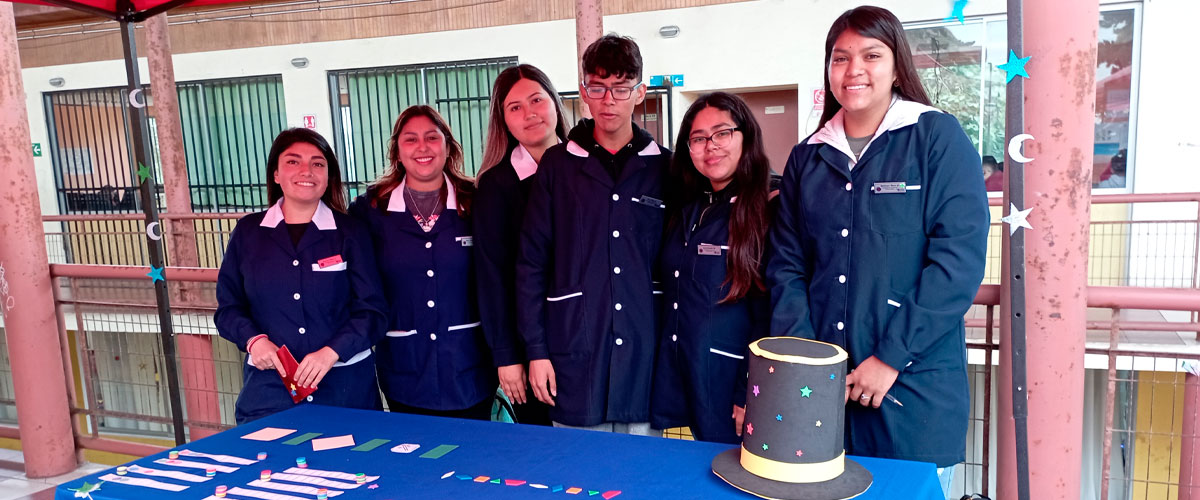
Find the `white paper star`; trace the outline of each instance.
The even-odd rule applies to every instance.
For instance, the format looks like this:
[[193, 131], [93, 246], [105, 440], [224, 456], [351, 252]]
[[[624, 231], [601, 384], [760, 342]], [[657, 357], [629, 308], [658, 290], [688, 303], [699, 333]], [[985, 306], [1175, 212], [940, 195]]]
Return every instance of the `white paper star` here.
[[1009, 224], [1010, 236], [1014, 234], [1018, 228], [1023, 227], [1029, 229], [1033, 229], [1027, 220], [1028, 215], [1033, 209], [1032, 207], [1024, 210], [1018, 210], [1015, 204], [1010, 204], [1010, 211], [1008, 215], [1001, 218], [1002, 222]]

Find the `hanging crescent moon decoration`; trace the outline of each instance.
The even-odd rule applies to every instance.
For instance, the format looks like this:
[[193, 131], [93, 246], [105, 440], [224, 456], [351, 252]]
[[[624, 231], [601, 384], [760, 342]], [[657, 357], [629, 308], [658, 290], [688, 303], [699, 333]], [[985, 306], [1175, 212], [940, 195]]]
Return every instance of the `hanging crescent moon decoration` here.
[[1022, 147], [1024, 142], [1035, 138], [1029, 134], [1020, 134], [1013, 137], [1008, 144], [1008, 154], [1012, 160], [1021, 163], [1027, 163], [1034, 160], [1032, 158], [1027, 158], [1022, 153]]
[[145, 104], [144, 97], [140, 102], [138, 99], [142, 92], [141, 88], [130, 90], [128, 97], [130, 105], [136, 108], [144, 108]]
[[[159, 222], [154, 222], [147, 225], [146, 229], [146, 233], [149, 238], [153, 240], [157, 241], [162, 239], [162, 235]], [[155, 228], [159, 228], [157, 232]]]

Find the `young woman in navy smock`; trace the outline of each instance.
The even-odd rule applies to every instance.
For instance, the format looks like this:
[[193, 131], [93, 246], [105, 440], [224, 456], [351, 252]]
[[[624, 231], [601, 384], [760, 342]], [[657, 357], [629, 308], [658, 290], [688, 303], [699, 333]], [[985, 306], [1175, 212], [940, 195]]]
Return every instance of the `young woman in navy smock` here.
[[474, 216], [477, 288], [480, 292], [479, 310], [483, 331], [489, 344], [501, 387], [514, 404], [515, 418], [520, 423], [550, 425], [549, 406], [533, 397], [527, 387], [525, 346], [516, 326], [515, 282], [518, 238], [534, 175], [544, 152], [552, 146], [566, 140], [566, 121], [557, 92], [543, 72], [527, 63], [503, 70], [497, 77], [493, 87], [487, 142], [473, 207]]
[[[288, 129], [276, 137], [269, 154], [267, 168], [269, 210], [242, 217], [231, 235], [217, 280], [218, 307], [213, 318], [220, 335], [247, 353], [243, 386], [236, 403], [236, 420], [240, 424], [293, 407], [290, 388], [285, 388], [281, 376], [294, 376], [298, 386], [318, 388], [305, 400], [321, 404], [366, 409], [381, 409], [371, 348], [383, 334], [385, 306], [369, 236], [360, 223], [345, 214], [345, 197], [337, 161], [327, 141], [309, 129]], [[300, 363], [295, 374], [286, 373], [276, 353], [284, 345]]]
[[389, 166], [385, 174], [351, 205], [351, 214], [365, 222], [371, 235], [388, 304], [386, 335], [377, 348], [380, 384], [391, 411], [463, 418], [488, 419], [497, 382], [477, 316], [473, 268], [473, 238], [469, 212], [473, 183], [462, 172], [463, 150], [438, 112], [427, 105], [412, 106], [399, 115], [389, 142]]
[[667, 202], [682, 209], [670, 213], [658, 271], [664, 283], [665, 300], [655, 369], [651, 416], [655, 428], [689, 426], [697, 440], [739, 443], [746, 396], [746, 355], [749, 343], [766, 335], [770, 311], [762, 273], [762, 258], [768, 227], [769, 165], [763, 147], [760, 129], [746, 103], [731, 94], [716, 92], [699, 97], [684, 115], [676, 150], [689, 153], [674, 155], [671, 176], [682, 180], [678, 203]]
[[963, 460], [969, 407], [963, 316], [972, 302], [983, 276], [989, 215], [978, 153], [953, 116], [932, 108], [915, 70], [902, 26], [892, 13], [878, 7], [861, 7], [848, 11], [835, 21], [826, 40], [826, 103], [820, 129], [793, 149], [784, 173], [779, 212], [771, 231], [773, 255], [767, 267], [773, 305], [772, 334], [811, 337], [845, 347], [855, 368], [847, 377], [847, 454], [924, 461], [946, 468]]

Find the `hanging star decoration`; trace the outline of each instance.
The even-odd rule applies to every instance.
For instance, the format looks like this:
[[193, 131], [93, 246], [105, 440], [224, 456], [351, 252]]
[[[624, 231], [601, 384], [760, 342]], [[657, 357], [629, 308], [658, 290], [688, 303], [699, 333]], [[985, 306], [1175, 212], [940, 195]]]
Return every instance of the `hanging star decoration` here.
[[151, 271], [145, 275], [152, 279], [152, 282], [165, 281], [163, 274], [164, 269], [162, 268], [151, 266]]
[[831, 373], [830, 376], [830, 380], [836, 380], [836, 375]]
[[782, 415], [781, 414], [777, 414], [776, 419], [778, 421], [782, 421], [783, 419]]
[[753, 433], [753, 426], [751, 423], [747, 423], [746, 428], [746, 433], [750, 435], [754, 434]]
[[802, 450], [797, 450], [796, 452], [796, 456], [798, 457], [802, 457], [803, 453]]
[[802, 397], [809, 398], [812, 392], [812, 391], [807, 385], [802, 388], [801, 389]]
[[821, 421], [819, 420], [818, 419], [815, 423], [816, 428], [817, 427], [821, 427], [822, 425]]
[[760, 393], [760, 390], [758, 385], [754, 385], [753, 387], [753, 391], [752, 391], [755, 397], [758, 397]]
[[969, 0], [955, 0], [953, 3], [952, 13], [946, 19], [947, 21], [957, 19], [961, 24], [965, 24], [964, 9]]
[[1027, 220], [1027, 218], [1033, 208], [1032, 207], [1024, 210], [1018, 210], [1015, 204], [1010, 203], [1010, 211], [1008, 215], [1001, 218], [1002, 222], [1009, 224], [1010, 236], [1012, 236], [1019, 228], [1023, 227], [1027, 229], [1033, 229]]
[[1021, 76], [1027, 79], [1030, 77], [1025, 68], [1031, 57], [1018, 58], [1014, 51], [1010, 49], [1009, 60], [1005, 63], [997, 66], [998, 69], [1006, 72], [1006, 84], [1010, 82], [1017, 76]]
[[768, 373], [774, 373], [774, 371], [775, 371], [773, 366], [770, 366], [768, 371], [770, 372]]
[[764, 443], [762, 446], [762, 449], [765, 451], [767, 451], [769, 448], [768, 444]]
[[138, 164], [138, 168], [136, 171], [137, 176], [139, 180], [139, 184], [146, 181], [147, 179], [151, 177], [151, 173], [150, 169], [143, 164], [139, 162]]
[[70, 491], [74, 491], [74, 498], [84, 498], [91, 499], [91, 493], [100, 489], [101, 485], [104, 481], [94, 484], [89, 483], [85, 481], [80, 488], [68, 489]]

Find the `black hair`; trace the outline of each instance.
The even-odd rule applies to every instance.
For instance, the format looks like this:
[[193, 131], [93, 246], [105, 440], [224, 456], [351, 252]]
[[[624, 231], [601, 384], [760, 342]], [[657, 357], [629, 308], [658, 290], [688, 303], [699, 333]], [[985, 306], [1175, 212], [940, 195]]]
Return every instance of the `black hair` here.
[[614, 76], [623, 79], [631, 79], [640, 81], [642, 77], [643, 65], [639, 47], [632, 38], [613, 34], [606, 34], [588, 46], [582, 57], [582, 68], [584, 75], [593, 75], [603, 78]]
[[274, 175], [278, 168], [279, 159], [283, 152], [293, 145], [301, 142], [309, 144], [320, 150], [326, 161], [328, 178], [326, 190], [320, 199], [333, 210], [344, 213], [346, 209], [346, 195], [342, 182], [338, 160], [328, 142], [319, 134], [312, 130], [304, 128], [290, 128], [279, 133], [273, 142], [268, 157], [266, 170], [267, 192], [268, 205], [274, 205], [283, 195], [282, 187], [274, 181]]

